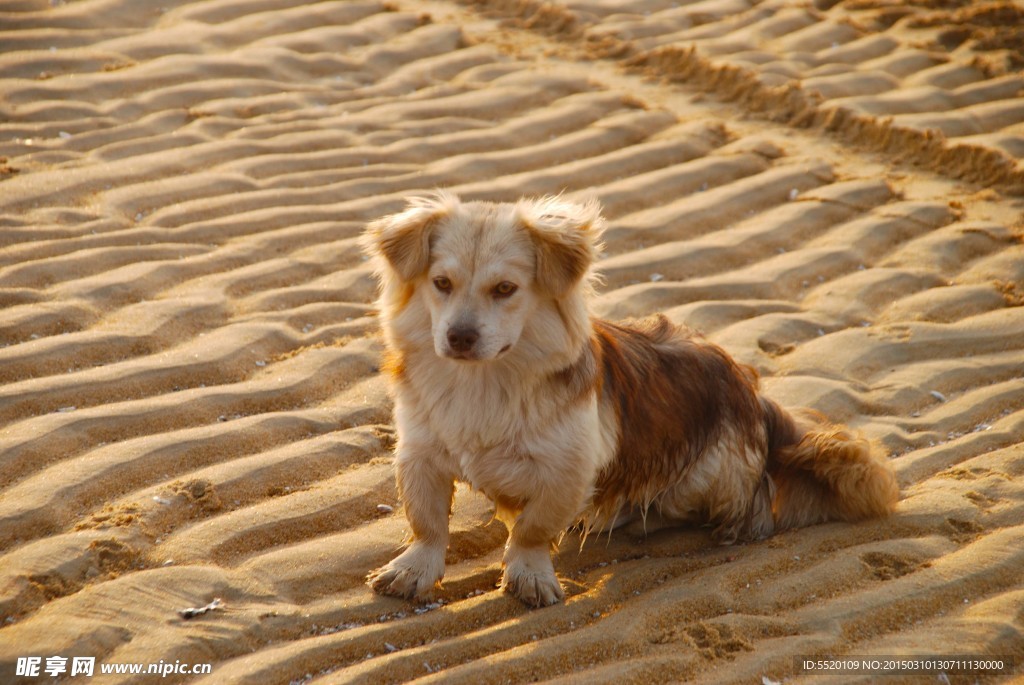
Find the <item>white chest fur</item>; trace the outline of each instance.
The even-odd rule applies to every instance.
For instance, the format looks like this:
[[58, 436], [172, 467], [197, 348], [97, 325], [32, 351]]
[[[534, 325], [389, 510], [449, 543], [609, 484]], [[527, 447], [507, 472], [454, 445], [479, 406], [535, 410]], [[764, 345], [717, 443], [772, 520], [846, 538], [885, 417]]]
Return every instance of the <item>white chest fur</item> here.
[[418, 365], [414, 354], [408, 361], [410, 366], [407, 383], [399, 389], [398, 410], [406, 425], [401, 427], [431, 441], [446, 451], [454, 477], [467, 482], [493, 499], [501, 497], [526, 501], [538, 487], [548, 487], [571, 470], [574, 479], [582, 477], [592, 482], [597, 470], [612, 457], [600, 427], [596, 394], [583, 398], [570, 399], [524, 369], [494, 364], [469, 364], [429, 358]]

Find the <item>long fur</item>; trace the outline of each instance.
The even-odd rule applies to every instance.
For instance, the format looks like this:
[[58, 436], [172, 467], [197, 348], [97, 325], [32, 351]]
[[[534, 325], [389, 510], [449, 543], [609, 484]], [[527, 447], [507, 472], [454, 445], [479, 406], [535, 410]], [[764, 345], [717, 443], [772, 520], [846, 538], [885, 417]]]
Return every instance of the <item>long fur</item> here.
[[[510, 204], [463, 203], [449, 192], [411, 200], [407, 209], [370, 224], [362, 244], [376, 258], [381, 287], [380, 308], [396, 402], [398, 486], [413, 533], [411, 545], [393, 561], [370, 574], [369, 582], [379, 593], [426, 598], [443, 574], [454, 481], [466, 481], [492, 499], [511, 532], [504, 558], [503, 586], [530, 606], [555, 603], [564, 597], [549, 555], [568, 526], [579, 522], [588, 530], [606, 530], [656, 507], [665, 518], [713, 525], [713, 537], [723, 544], [764, 537], [778, 530], [830, 520], [858, 520], [891, 512], [899, 496], [896, 480], [887, 459], [864, 440], [815, 416], [795, 417], [759, 393], [757, 373], [712, 344], [659, 316], [632, 323], [612, 323], [592, 317], [588, 308], [603, 221], [597, 203], [575, 204], [556, 197]], [[478, 338], [468, 349], [458, 334], [468, 331]]]

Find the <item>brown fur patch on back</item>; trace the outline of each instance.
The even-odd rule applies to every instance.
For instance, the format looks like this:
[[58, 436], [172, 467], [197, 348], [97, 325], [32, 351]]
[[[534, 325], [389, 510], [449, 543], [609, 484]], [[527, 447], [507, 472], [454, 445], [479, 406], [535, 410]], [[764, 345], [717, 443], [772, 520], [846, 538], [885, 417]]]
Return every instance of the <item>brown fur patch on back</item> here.
[[693, 338], [661, 315], [625, 326], [595, 319], [594, 330], [601, 352], [605, 397], [613, 403], [619, 418], [620, 438], [618, 454], [598, 477], [593, 506], [599, 517], [613, 517], [623, 504], [645, 508], [667, 488], [679, 481], [708, 448], [717, 442], [726, 424], [743, 440], [755, 441], [762, 417], [756, 390], [757, 377], [754, 370], [736, 363], [718, 346]]

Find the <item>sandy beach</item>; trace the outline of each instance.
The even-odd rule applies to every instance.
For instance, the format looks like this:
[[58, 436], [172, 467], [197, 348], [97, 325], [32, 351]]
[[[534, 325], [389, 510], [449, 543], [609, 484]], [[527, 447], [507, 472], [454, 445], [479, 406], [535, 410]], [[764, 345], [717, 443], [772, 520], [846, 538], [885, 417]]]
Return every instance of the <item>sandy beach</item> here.
[[[1024, 2], [947, 0], [349, 0], [7, 0], [0, 3], [0, 683], [364, 683], [742, 683], [879, 682], [879, 673], [824, 676], [801, 667], [801, 658], [959, 656], [1013, 659], [1003, 671], [886, 676], [883, 683], [1006, 682], [1024, 675], [1024, 28]], [[814, 526], [754, 543], [719, 548], [703, 528], [669, 526], [653, 518], [597, 540], [568, 535], [554, 563], [569, 597], [564, 605], [531, 611], [496, 588], [506, 532], [481, 494], [458, 488], [445, 583], [426, 606], [377, 596], [363, 584], [367, 572], [393, 557], [408, 532], [391, 469], [391, 401], [380, 371], [374, 281], [356, 239], [368, 221], [401, 208], [404, 196], [440, 187], [467, 198], [501, 201], [559, 192], [602, 201], [608, 222], [596, 314], [618, 320], [660, 312], [699, 331], [760, 372], [765, 393], [786, 406], [814, 408], [876, 440], [890, 453], [903, 491], [898, 511], [887, 520]], [[210, 674], [100, 674], [101, 664], [211, 664]], [[94, 676], [69, 676], [75, 657], [95, 660]], [[19, 659], [41, 657], [40, 675], [17, 675]], [[222, 604], [189, 620], [178, 612], [216, 600]], [[68, 659], [67, 672], [44, 673], [53, 655]]]

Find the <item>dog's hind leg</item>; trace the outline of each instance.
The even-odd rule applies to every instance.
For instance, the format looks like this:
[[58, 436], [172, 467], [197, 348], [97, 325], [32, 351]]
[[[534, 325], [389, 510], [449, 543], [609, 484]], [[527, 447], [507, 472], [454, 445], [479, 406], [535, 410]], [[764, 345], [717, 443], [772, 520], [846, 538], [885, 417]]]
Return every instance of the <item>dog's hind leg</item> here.
[[775, 529], [772, 506], [775, 490], [774, 483], [765, 470], [766, 455], [763, 448], [749, 443], [738, 442], [731, 445], [722, 459], [723, 468], [710, 490], [707, 502], [709, 522], [715, 526], [711, 535], [719, 544], [728, 545], [739, 541], [761, 539], [771, 536]]
[[412, 542], [404, 552], [387, 564], [369, 574], [368, 583], [376, 592], [411, 599], [426, 599], [444, 575], [445, 555], [449, 538], [448, 529], [454, 494], [454, 477], [440, 469], [437, 455], [443, 453], [442, 448], [433, 444], [409, 445], [400, 442], [395, 459], [399, 494], [412, 530]]
[[713, 526], [712, 537], [721, 544], [728, 545], [741, 540], [759, 539], [770, 536], [774, 531], [772, 508], [775, 486], [765, 470], [766, 452], [763, 435], [745, 433], [735, 429], [725, 429], [715, 444], [708, 449], [677, 483], [658, 498], [657, 503], [663, 515], [667, 518], [682, 522], [706, 523]]

